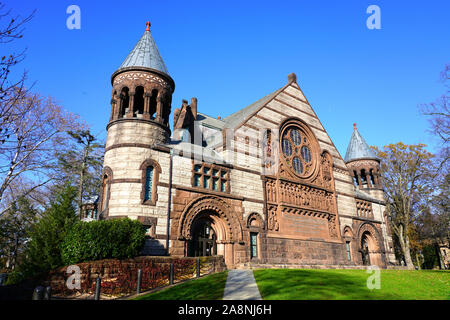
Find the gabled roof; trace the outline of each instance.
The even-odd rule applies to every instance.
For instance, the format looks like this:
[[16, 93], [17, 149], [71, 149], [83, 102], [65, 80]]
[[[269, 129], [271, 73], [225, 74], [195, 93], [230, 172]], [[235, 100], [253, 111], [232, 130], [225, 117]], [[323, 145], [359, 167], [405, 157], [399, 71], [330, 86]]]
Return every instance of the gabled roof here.
[[344, 160], [346, 163], [354, 160], [361, 159], [370, 159], [379, 160], [378, 158], [363, 138], [360, 134], [356, 127], [356, 124], [354, 124], [354, 130], [348, 146]]
[[262, 98], [250, 105], [238, 111], [223, 119], [223, 120], [228, 128], [234, 128], [246, 120], [251, 115], [271, 100], [275, 96], [284, 89], [284, 87], [277, 90]]
[[127, 57], [120, 66], [118, 70], [129, 67], [144, 67], [153, 69], [169, 75], [168, 71], [151, 34], [150, 29], [150, 24], [151, 23], [147, 22], [147, 28], [144, 34]]

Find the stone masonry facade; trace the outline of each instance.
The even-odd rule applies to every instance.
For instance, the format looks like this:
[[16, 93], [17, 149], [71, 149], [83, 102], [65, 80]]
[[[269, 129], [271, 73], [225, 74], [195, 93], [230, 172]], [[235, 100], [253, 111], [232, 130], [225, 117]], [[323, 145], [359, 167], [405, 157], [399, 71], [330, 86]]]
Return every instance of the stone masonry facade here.
[[[305, 265], [354, 267], [371, 264], [386, 267], [395, 263], [390, 232], [385, 214], [385, 204], [379, 174], [379, 160], [371, 156], [367, 158], [342, 158], [299, 86], [295, 74], [291, 74], [284, 86], [247, 107], [223, 119], [215, 119], [197, 111], [197, 98], [191, 99], [191, 104], [184, 100], [180, 108], [175, 110], [172, 130], [169, 125], [172, 95], [175, 85], [160, 57], [148, 27], [146, 32], [124, 63], [113, 75], [111, 81], [113, 87], [110, 120], [107, 126], [107, 137], [99, 208], [100, 218], [105, 219], [127, 217], [141, 221], [147, 228], [147, 239], [143, 254], [182, 257], [210, 255], [222, 255], [228, 268], [250, 265]], [[158, 61], [146, 60], [140, 64], [139, 55], [151, 51]]]

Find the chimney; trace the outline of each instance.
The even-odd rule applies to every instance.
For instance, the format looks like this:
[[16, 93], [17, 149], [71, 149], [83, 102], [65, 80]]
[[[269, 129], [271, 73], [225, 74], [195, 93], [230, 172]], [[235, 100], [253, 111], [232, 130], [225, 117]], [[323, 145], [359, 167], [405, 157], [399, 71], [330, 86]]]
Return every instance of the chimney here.
[[191, 106], [191, 111], [194, 117], [194, 119], [197, 119], [197, 98], [193, 97], [192, 99], [191, 97], [191, 101], [190, 108]]

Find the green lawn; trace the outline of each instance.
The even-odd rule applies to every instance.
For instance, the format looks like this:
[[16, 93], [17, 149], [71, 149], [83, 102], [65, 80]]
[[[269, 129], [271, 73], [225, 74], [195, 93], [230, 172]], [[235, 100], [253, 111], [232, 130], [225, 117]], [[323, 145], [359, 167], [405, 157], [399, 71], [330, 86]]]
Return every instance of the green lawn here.
[[135, 300], [221, 300], [223, 297], [225, 285], [228, 274], [226, 270], [225, 272], [218, 273], [194, 280], [188, 281], [170, 288], [136, 298]]
[[426, 300], [439, 299], [450, 300], [450, 271], [416, 271], [394, 270], [381, 270], [381, 289], [368, 290], [366, 283], [370, 275], [364, 270], [348, 270], [284, 269], [262, 269], [254, 271], [254, 276], [263, 299], [272, 300], [328, 300], [333, 299], [344, 300], [354, 300], [411, 299]]

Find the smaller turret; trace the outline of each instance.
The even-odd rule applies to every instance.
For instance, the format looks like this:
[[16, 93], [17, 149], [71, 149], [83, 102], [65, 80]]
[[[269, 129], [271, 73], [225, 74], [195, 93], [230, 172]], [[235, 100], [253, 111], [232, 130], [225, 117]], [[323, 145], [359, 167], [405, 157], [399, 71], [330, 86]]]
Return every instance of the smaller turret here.
[[380, 164], [380, 160], [365, 141], [358, 131], [355, 122], [353, 132], [344, 160], [354, 179], [354, 184], [360, 189], [381, 189], [380, 176], [379, 172]]

